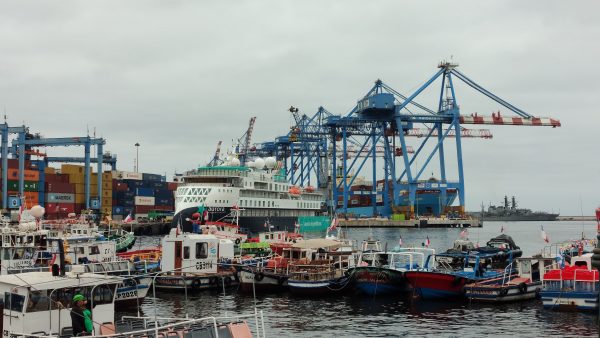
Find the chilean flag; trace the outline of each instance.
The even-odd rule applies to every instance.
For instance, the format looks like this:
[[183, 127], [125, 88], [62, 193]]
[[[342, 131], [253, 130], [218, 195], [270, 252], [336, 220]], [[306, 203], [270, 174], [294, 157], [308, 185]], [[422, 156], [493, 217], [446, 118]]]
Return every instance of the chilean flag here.
[[429, 247], [431, 242], [430, 241], [429, 237], [427, 236], [425, 243], [425, 246], [428, 247]]
[[131, 212], [130, 212], [127, 217], [123, 220], [123, 223], [129, 223], [133, 221], [132, 215]]
[[402, 237], [400, 235], [399, 242], [399, 246], [401, 247], [403, 243], [402, 241]]
[[334, 216], [328, 229], [326, 230], [331, 231], [332, 231], [336, 229], [337, 227], [338, 222], [337, 217], [338, 216]]
[[469, 230], [465, 229], [461, 231], [460, 236], [460, 237], [464, 239], [468, 237], [468, 231]]

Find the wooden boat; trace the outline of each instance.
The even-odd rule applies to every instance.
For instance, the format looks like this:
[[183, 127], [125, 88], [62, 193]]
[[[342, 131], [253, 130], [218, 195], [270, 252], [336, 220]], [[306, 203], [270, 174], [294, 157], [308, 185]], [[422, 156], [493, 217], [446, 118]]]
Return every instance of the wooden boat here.
[[554, 260], [550, 258], [518, 258], [515, 260], [517, 273], [512, 273], [512, 265], [507, 266], [502, 277], [468, 284], [465, 287], [466, 296], [469, 300], [481, 302], [509, 302], [533, 299], [538, 297], [542, 288], [541, 272], [545, 265], [551, 264]]
[[571, 257], [571, 263], [559, 268], [551, 267], [545, 270], [543, 274], [543, 287], [540, 293], [544, 308], [556, 310], [591, 311], [598, 311], [599, 301], [600, 280], [599, 271], [593, 268], [591, 264], [592, 254], [588, 253], [578, 256]]
[[311, 264], [297, 264], [292, 267], [293, 271], [287, 281], [290, 292], [297, 295], [310, 296], [315, 296], [332, 295], [347, 290], [346, 287], [350, 281], [350, 277], [345, 272], [345, 270], [336, 266], [333, 260], [321, 261], [311, 261]]

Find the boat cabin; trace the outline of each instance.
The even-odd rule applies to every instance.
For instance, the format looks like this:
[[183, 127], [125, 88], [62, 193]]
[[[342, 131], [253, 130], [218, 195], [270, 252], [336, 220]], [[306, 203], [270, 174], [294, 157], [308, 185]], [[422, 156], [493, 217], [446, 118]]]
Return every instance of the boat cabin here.
[[[107, 262], [116, 260], [116, 243], [113, 241], [92, 241], [88, 240], [78, 241], [79, 240], [72, 241], [65, 239], [63, 243], [63, 247], [67, 264], [82, 264], [102, 262]], [[58, 241], [51, 239], [51, 244], [48, 249], [51, 255], [55, 258], [58, 253]]]
[[3, 313], [2, 330], [3, 337], [8, 338], [14, 335], [25, 335], [35, 333], [41, 335], [66, 335], [72, 327], [70, 313], [72, 306], [72, 299], [75, 294], [83, 294], [88, 300], [88, 306], [91, 311], [94, 324], [94, 334], [100, 334], [100, 324], [114, 321], [114, 302], [117, 285], [123, 281], [120, 277], [75, 272], [60, 276], [53, 276], [51, 272], [28, 272], [16, 274], [0, 276], [0, 292], [3, 296], [3, 304], [1, 308]]
[[161, 270], [165, 272], [175, 272], [175, 274], [188, 273], [216, 273], [218, 265], [222, 260], [234, 258], [234, 242], [228, 239], [220, 239], [213, 235], [187, 233], [177, 234], [177, 229], [172, 229], [169, 235], [165, 236], [162, 241], [162, 251]]
[[6, 274], [10, 273], [23, 272], [31, 269], [35, 269], [34, 266], [38, 257], [37, 251], [47, 248], [47, 231], [42, 230], [22, 231], [16, 228], [2, 227], [0, 234], [0, 259], [1, 267], [0, 274]]
[[582, 292], [596, 292], [600, 290], [600, 278], [599, 271], [592, 267], [592, 253], [580, 255], [571, 258], [571, 264], [560, 268], [546, 268], [543, 277], [543, 286], [546, 291], [554, 290]]

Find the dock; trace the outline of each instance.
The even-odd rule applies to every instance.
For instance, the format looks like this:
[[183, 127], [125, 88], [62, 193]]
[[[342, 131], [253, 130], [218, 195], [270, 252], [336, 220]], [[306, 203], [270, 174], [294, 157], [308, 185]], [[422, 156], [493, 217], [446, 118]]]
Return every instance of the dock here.
[[482, 222], [477, 219], [461, 219], [439, 218], [425, 218], [405, 220], [392, 220], [385, 218], [368, 218], [364, 219], [339, 219], [339, 225], [343, 227], [358, 228], [365, 227], [388, 228], [449, 228], [472, 227], [482, 227]]

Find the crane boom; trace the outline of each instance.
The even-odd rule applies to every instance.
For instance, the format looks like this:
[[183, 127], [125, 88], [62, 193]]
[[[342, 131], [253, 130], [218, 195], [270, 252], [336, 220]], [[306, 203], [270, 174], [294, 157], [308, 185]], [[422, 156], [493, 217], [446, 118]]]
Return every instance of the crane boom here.
[[212, 160], [209, 162], [207, 166], [218, 166], [220, 163], [220, 153], [221, 149], [222, 141], [218, 141], [217, 147], [214, 155]]
[[[463, 138], [467, 137], [468, 138], [481, 138], [488, 139], [493, 138], [491, 131], [487, 129], [473, 129], [461, 128], [461, 137]], [[427, 128], [415, 128], [409, 130], [406, 136], [417, 137], [424, 137], [428, 135], [431, 129]], [[454, 129], [451, 129], [447, 136], [450, 137], [455, 137], [456, 133]], [[430, 136], [438, 136], [438, 132], [435, 128]]]

